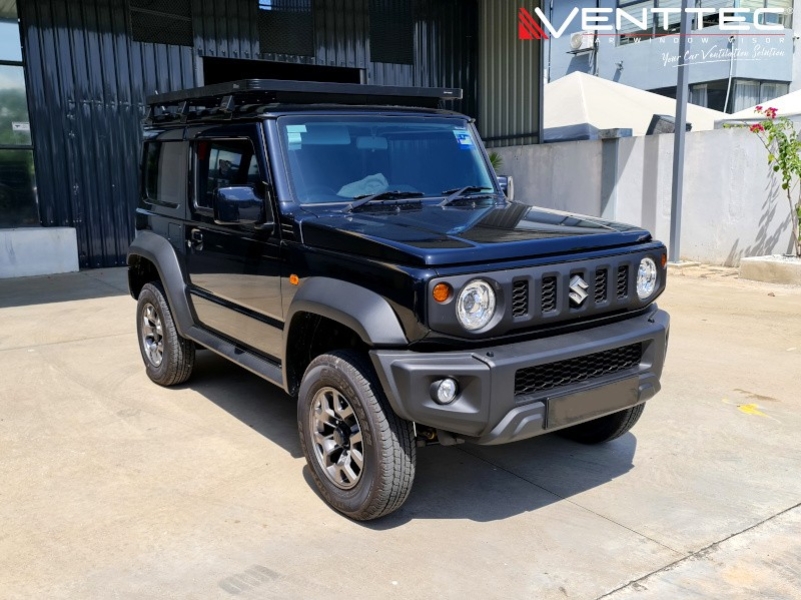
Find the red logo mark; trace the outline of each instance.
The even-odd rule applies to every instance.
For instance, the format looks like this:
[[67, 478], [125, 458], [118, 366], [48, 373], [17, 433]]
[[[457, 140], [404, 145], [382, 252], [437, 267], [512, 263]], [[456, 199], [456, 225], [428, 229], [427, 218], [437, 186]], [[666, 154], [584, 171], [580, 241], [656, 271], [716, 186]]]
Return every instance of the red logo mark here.
[[520, 40], [538, 40], [549, 39], [547, 35], [528, 10], [522, 7], [519, 9], [518, 20], [518, 36]]

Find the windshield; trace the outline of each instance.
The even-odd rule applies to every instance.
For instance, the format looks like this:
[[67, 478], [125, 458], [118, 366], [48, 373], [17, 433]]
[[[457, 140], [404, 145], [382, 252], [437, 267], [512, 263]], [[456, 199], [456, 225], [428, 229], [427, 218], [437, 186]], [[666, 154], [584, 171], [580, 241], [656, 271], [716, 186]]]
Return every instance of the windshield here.
[[478, 141], [464, 119], [451, 117], [395, 116], [317, 116], [303, 115], [281, 117], [277, 120], [295, 196], [300, 203], [349, 202], [358, 198], [386, 192], [408, 192], [410, 196], [436, 197], [468, 186], [496, 191], [496, 186], [479, 148]]

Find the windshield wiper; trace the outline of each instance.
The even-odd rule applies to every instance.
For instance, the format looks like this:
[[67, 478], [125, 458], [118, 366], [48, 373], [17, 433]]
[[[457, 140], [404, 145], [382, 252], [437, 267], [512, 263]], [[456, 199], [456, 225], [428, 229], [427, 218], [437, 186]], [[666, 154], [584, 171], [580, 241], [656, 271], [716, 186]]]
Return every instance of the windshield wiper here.
[[468, 196], [469, 194], [487, 191], [495, 191], [494, 188], [483, 186], [471, 186], [473, 185], [460, 188], [456, 188], [443, 191], [442, 194], [446, 196], [439, 206], [446, 206], [450, 204], [455, 200]]
[[349, 212], [370, 202], [377, 201], [394, 200], [414, 198], [419, 198], [425, 195], [421, 192], [417, 192], [394, 190], [389, 190], [373, 194], [356, 196], [352, 199], [355, 201], [348, 206], [347, 211]]

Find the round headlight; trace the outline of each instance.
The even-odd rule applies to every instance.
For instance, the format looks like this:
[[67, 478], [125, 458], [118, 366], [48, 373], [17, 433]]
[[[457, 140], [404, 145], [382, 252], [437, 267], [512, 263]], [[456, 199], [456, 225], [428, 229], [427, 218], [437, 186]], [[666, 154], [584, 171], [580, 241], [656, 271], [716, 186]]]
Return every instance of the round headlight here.
[[458, 320], [464, 328], [470, 331], [474, 331], [482, 328], [488, 324], [494, 316], [496, 303], [495, 293], [488, 282], [480, 279], [476, 279], [468, 283], [462, 290], [458, 297], [456, 304], [456, 312]]
[[638, 271], [637, 280], [637, 292], [638, 296], [641, 300], [645, 300], [653, 294], [657, 286], [658, 274], [657, 268], [655, 262], [650, 258], [645, 257], [641, 260]]

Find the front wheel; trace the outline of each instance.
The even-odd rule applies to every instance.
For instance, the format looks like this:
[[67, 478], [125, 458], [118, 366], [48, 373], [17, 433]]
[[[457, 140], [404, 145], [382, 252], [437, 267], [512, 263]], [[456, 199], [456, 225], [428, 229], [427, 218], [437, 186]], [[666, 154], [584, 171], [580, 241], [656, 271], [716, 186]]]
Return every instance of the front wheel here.
[[389, 406], [371, 367], [359, 354], [349, 351], [338, 351], [316, 357], [307, 369], [301, 383], [298, 400], [298, 423], [301, 445], [314, 480], [321, 494], [332, 507], [354, 520], [370, 520], [392, 513], [405, 502], [411, 490], [415, 472], [416, 452], [412, 424], [398, 417]]
[[611, 441], [625, 434], [636, 424], [643, 412], [645, 404], [640, 404], [631, 408], [564, 429], [558, 432], [563, 437], [585, 444], [596, 444]]

